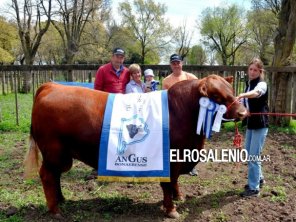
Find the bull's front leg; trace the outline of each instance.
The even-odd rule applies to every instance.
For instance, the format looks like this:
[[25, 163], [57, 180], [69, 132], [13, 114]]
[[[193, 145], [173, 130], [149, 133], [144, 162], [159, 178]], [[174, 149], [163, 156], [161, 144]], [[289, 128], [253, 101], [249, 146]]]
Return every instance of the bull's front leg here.
[[173, 188], [172, 183], [168, 182], [162, 182], [161, 185], [163, 192], [164, 197], [163, 198], [163, 206], [167, 216], [173, 218], [177, 218], [179, 217], [179, 213], [176, 210], [176, 208], [173, 202]]
[[64, 201], [64, 198], [61, 191], [60, 180], [61, 173], [58, 173], [48, 169], [43, 163], [40, 169], [40, 175], [47, 203], [48, 208], [50, 213], [54, 213], [53, 214], [58, 217], [61, 217], [61, 213], [59, 208], [58, 205], [59, 203]]

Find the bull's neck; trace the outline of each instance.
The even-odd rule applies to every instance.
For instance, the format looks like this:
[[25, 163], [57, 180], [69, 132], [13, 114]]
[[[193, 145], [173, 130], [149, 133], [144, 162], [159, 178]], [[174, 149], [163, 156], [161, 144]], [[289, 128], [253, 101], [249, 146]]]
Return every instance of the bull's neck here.
[[169, 101], [170, 111], [176, 112], [181, 116], [188, 118], [190, 117], [194, 118], [198, 115], [199, 103], [199, 98], [201, 97], [198, 92], [196, 85], [196, 82], [191, 82], [189, 85], [188, 81], [186, 84], [184, 83], [179, 84], [179, 89], [174, 88], [174, 90], [169, 90], [168, 93], [168, 97]]

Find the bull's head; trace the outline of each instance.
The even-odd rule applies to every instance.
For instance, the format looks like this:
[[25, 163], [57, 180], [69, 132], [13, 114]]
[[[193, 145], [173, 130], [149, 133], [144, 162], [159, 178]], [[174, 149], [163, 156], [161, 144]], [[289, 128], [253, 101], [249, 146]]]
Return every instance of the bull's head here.
[[204, 78], [200, 80], [199, 89], [201, 96], [207, 97], [211, 99], [216, 103], [225, 105], [227, 107], [227, 111], [224, 118], [239, 119], [237, 118], [242, 119], [247, 116], [247, 111], [245, 107], [237, 101], [235, 97], [233, 92], [233, 88], [231, 84], [233, 80], [233, 76], [223, 78], [217, 75], [208, 75], [210, 76]]

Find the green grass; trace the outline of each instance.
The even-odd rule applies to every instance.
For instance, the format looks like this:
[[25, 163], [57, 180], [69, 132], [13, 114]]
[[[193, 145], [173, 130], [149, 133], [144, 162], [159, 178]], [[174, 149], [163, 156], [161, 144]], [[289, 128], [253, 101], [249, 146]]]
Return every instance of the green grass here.
[[[280, 127], [272, 125], [270, 127], [271, 130], [273, 130], [290, 134], [296, 134], [296, 120], [291, 120], [289, 124], [289, 126], [285, 127]], [[235, 128], [235, 123], [233, 122], [226, 122], [222, 124], [222, 129], [228, 132], [233, 132]], [[245, 129], [246, 128], [242, 126], [242, 122], [241, 121], [237, 123], [237, 125], [240, 131], [243, 129]]]
[[286, 188], [283, 186], [277, 186], [275, 187], [267, 187], [266, 190], [270, 192], [272, 192], [273, 195], [272, 195], [270, 200], [273, 202], [285, 202], [287, 198]]
[[31, 112], [33, 100], [33, 98], [32, 94], [17, 94], [18, 103], [19, 125], [16, 124], [16, 110], [15, 95], [13, 94], [8, 94], [6, 95], [0, 95], [0, 132], [2, 131], [6, 132], [8, 131], [29, 132], [31, 119]]
[[218, 222], [224, 222], [229, 221], [228, 217], [221, 209], [217, 214], [215, 220], [213, 221]]
[[273, 127], [274, 129], [279, 131], [282, 132], [292, 134], [296, 134], [296, 120], [291, 120], [288, 127]]
[[21, 222], [25, 221], [23, 219], [23, 217], [16, 215], [14, 215], [8, 218], [7, 217], [6, 215], [0, 212], [0, 221], [3, 222]]
[[[222, 123], [222, 125], [221, 129], [228, 132], [233, 132], [235, 128], [235, 123], [233, 122], [224, 122], [226, 123]], [[237, 125], [240, 131], [245, 127], [242, 127], [242, 122], [240, 121], [236, 123], [238, 124]]]

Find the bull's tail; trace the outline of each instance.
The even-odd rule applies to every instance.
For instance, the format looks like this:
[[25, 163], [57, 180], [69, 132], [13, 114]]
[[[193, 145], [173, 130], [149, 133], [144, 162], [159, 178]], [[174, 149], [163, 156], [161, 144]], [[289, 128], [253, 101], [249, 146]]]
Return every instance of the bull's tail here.
[[38, 146], [33, 137], [31, 133], [30, 138], [30, 147], [26, 154], [24, 162], [24, 179], [31, 179], [35, 178], [39, 175], [39, 171], [41, 163], [41, 157]]

